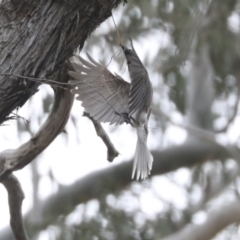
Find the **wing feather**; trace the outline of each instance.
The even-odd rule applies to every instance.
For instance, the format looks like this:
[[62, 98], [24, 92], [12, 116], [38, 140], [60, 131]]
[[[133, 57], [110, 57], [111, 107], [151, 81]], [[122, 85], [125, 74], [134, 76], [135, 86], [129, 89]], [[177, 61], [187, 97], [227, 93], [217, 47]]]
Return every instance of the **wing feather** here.
[[82, 105], [85, 109], [85, 111], [91, 115], [94, 119], [100, 122], [110, 122], [110, 124], [120, 124], [124, 123], [124, 119], [120, 116], [115, 113], [116, 110], [119, 113], [125, 112], [129, 113], [129, 108], [128, 104], [130, 89], [130, 84], [123, 79], [117, 74], [113, 74], [105, 67], [101, 64], [97, 62], [88, 54], [87, 54], [89, 61], [86, 60], [79, 56], [75, 55], [70, 59], [70, 63], [74, 71], [70, 71], [69, 74], [71, 77], [70, 83], [77, 83], [71, 91], [73, 93], [78, 95], [75, 99], [82, 101]]

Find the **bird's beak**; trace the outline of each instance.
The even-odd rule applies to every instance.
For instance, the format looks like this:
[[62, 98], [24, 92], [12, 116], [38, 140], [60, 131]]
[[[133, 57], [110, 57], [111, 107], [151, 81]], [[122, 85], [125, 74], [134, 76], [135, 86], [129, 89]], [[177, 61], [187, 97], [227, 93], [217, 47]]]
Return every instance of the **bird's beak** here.
[[127, 48], [121, 44], [119, 44], [120, 46], [123, 50], [123, 51]]
[[124, 46], [120, 44], [121, 47], [125, 55], [127, 55], [131, 53], [131, 50]]

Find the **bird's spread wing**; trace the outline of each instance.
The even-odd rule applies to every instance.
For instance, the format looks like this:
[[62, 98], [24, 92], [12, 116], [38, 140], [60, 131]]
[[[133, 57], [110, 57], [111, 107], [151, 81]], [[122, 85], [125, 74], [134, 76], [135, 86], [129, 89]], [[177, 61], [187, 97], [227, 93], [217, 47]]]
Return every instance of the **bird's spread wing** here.
[[76, 99], [82, 101], [82, 105], [85, 109], [85, 112], [89, 113], [94, 119], [100, 122], [110, 122], [110, 124], [122, 124], [124, 121], [123, 117], [115, 113], [128, 113], [129, 111], [128, 103], [130, 88], [130, 84], [122, 79], [119, 75], [110, 73], [107, 68], [93, 60], [91, 56], [88, 55], [90, 62], [85, 60], [79, 56], [76, 55], [70, 58], [70, 63], [74, 71], [70, 71], [69, 74], [72, 78], [70, 82], [74, 84], [76, 82], [76, 87], [70, 91], [78, 95]]

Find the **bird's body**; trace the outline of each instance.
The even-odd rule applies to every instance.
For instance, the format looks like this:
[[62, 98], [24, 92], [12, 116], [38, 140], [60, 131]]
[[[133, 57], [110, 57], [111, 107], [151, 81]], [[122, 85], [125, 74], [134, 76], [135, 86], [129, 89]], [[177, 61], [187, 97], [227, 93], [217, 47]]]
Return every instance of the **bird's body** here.
[[133, 178], [136, 172], [136, 178], [144, 179], [149, 175], [152, 167], [153, 158], [147, 147], [148, 126], [148, 121], [151, 110], [152, 96], [153, 92], [151, 83], [147, 72], [136, 53], [132, 44], [132, 50], [121, 45], [127, 61], [131, 82], [130, 84], [116, 74], [112, 74], [108, 69], [94, 60], [88, 55], [90, 62], [87, 61], [77, 55], [71, 58], [70, 62], [74, 71], [68, 72], [73, 79], [72, 82], [80, 81], [76, 88], [71, 91], [79, 96], [76, 98], [81, 101], [86, 112], [98, 122], [109, 122], [110, 124], [114, 124], [130, 123], [137, 131], [138, 138], [133, 167], [132, 178]]

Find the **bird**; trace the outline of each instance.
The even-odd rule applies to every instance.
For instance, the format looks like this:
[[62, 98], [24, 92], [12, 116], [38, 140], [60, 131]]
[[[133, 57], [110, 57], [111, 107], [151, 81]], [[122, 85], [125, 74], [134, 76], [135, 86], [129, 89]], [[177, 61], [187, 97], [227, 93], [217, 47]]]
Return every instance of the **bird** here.
[[130, 124], [134, 128], [136, 129], [138, 138], [134, 157], [132, 173], [132, 178], [136, 177], [137, 180], [147, 178], [150, 174], [153, 162], [153, 157], [147, 146], [148, 128], [148, 122], [151, 112], [151, 108], [153, 93], [152, 85], [148, 73], [137, 54], [135, 50], [131, 38], [130, 40], [131, 48], [128, 48], [121, 44], [120, 45], [125, 56], [131, 81], [129, 82], [125, 81], [119, 74], [110, 72], [102, 62], [96, 62], [88, 53], [87, 56], [89, 61], [86, 60], [77, 53], [70, 58], [71, 71], [69, 71], [70, 79], [70, 83], [75, 83], [74, 88], [70, 89], [72, 93], [77, 95], [76, 99], [82, 102], [85, 111], [94, 119], [98, 122], [120, 125], [124, 123]]

